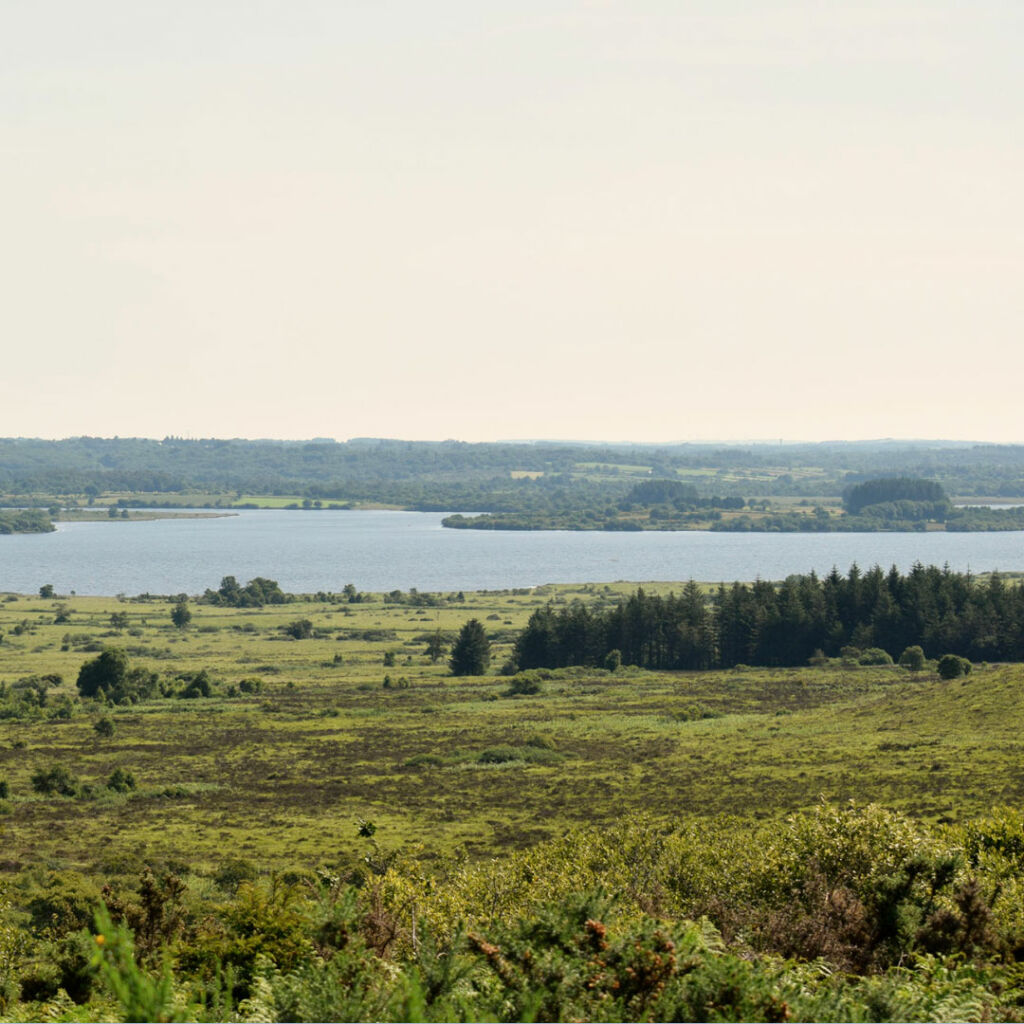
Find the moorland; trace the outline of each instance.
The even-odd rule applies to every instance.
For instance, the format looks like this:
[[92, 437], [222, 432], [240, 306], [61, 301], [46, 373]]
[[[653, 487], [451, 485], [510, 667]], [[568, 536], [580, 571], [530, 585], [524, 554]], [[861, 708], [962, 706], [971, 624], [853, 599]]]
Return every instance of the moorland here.
[[[513, 592], [284, 595], [270, 580], [228, 581], [204, 594], [108, 598], [10, 594], [0, 601], [0, 878], [0, 1016], [17, 1019], [1007, 1019], [1024, 1016], [1024, 921], [1019, 913], [1024, 834], [1019, 664], [974, 662], [943, 673], [934, 644], [911, 659], [851, 647], [778, 668], [648, 669], [603, 656], [600, 663], [520, 670], [513, 660], [531, 617], [583, 609], [598, 618], [637, 597], [631, 585], [553, 586]], [[454, 676], [448, 657], [471, 620], [487, 637], [490, 662]], [[650, 599], [668, 600], [668, 584], [644, 586]], [[1004, 586], [987, 579], [967, 582], [987, 594]]]

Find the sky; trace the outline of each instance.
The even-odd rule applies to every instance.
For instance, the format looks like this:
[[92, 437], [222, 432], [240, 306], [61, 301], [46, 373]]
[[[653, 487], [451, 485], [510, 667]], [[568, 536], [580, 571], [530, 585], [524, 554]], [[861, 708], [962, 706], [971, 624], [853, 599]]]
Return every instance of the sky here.
[[0, 436], [389, 437], [478, 441], [529, 438], [629, 440], [941, 438], [1024, 443], [1019, 394], [1024, 372], [1024, 6], [1017, 0], [514, 0], [4, 0], [0, 15]]

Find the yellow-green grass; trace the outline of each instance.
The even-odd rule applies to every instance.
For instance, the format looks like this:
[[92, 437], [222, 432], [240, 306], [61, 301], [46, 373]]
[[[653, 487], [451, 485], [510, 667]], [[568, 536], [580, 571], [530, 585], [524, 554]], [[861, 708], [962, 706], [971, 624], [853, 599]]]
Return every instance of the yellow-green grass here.
[[[65, 683], [50, 691], [49, 708], [74, 691], [78, 669], [96, 653], [82, 650], [84, 639], [124, 647], [133, 661], [168, 678], [206, 668], [219, 684], [210, 699], [163, 698], [124, 708], [77, 700], [69, 720], [36, 717], [0, 721], [0, 778], [8, 781], [12, 796], [0, 804], [1, 869], [16, 870], [35, 864], [132, 871], [143, 858], [206, 864], [239, 853], [272, 868], [330, 863], [354, 844], [356, 819], [374, 820], [382, 843], [431, 857], [461, 850], [482, 857], [557, 834], [574, 823], [612, 820], [643, 809], [670, 818], [732, 814], [751, 818], [779, 816], [825, 799], [875, 801], [928, 818], [964, 818], [1023, 798], [1021, 666], [980, 667], [965, 680], [941, 681], [932, 672], [913, 676], [898, 669], [839, 667], [689, 673], [577, 670], [553, 673], [536, 696], [508, 697], [509, 680], [499, 675], [457, 679], [425, 657], [424, 633], [455, 630], [475, 616], [496, 636], [494, 672], [508, 656], [512, 638], [534, 608], [548, 600], [612, 601], [634, 585], [594, 585], [472, 595], [438, 608], [305, 601], [257, 609], [231, 609], [192, 604], [192, 625], [182, 632], [171, 625], [169, 603], [92, 597], [69, 598], [70, 623], [54, 624], [57, 602], [28, 596], [0, 602], [0, 682], [59, 672]], [[93, 798], [38, 795], [29, 783], [33, 772], [61, 764], [95, 787]], [[544, 759], [480, 763], [481, 752], [497, 746], [548, 751]], [[115, 796], [103, 787], [114, 767], [128, 768], [138, 780], [135, 793]], [[296, 642], [280, 629], [299, 617], [311, 619], [320, 636]], [[262, 681], [262, 693], [229, 697], [228, 688], [253, 677]], [[101, 739], [92, 726], [105, 713], [116, 723], [114, 737]], [[128, 615], [127, 629], [111, 630], [111, 613]], [[364, 636], [366, 630], [394, 631], [386, 640]], [[660, 594], [680, 585], [649, 585]]]

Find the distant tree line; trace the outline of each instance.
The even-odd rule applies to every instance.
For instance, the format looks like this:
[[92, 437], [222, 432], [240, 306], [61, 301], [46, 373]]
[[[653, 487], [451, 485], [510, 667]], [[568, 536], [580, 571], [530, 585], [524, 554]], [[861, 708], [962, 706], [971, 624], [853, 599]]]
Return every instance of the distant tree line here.
[[[668, 478], [694, 471], [719, 494], [729, 497], [748, 495], [834, 495], [873, 478], [907, 476], [937, 479], [952, 494], [1024, 496], [1024, 446], [894, 442], [729, 446], [709, 444], [640, 445], [628, 444], [410, 442], [390, 439], [300, 442], [168, 438], [162, 439], [77, 437], [56, 441], [26, 438], [0, 438], [0, 495], [76, 495], [110, 492], [235, 492], [297, 495], [323, 501], [380, 501], [439, 510], [510, 511], [529, 501], [543, 502], [550, 489], [564, 489], [571, 473], [573, 485], [601, 491], [603, 497], [618, 501], [636, 481], [635, 466], [649, 467], [650, 476]], [[603, 481], [582, 479], [591, 473], [590, 466]], [[520, 473], [544, 475], [534, 480]]]
[[919, 645], [930, 658], [951, 653], [974, 660], [1024, 660], [1024, 585], [1009, 585], [996, 574], [981, 584], [968, 575], [917, 564], [904, 576], [895, 566], [887, 573], [877, 566], [864, 574], [855, 564], [844, 577], [835, 569], [822, 579], [814, 573], [790, 576], [780, 584], [765, 582], [723, 584], [710, 596], [691, 581], [680, 593], [663, 597], [647, 595], [642, 589], [609, 609], [592, 609], [579, 602], [558, 610], [550, 605], [535, 611], [516, 641], [514, 659], [518, 669], [579, 665], [604, 666], [614, 651], [619, 653], [622, 663], [646, 668], [698, 670], [739, 665], [794, 666], [806, 664], [817, 653], [838, 657], [844, 648], [880, 649], [897, 658], [907, 647]]

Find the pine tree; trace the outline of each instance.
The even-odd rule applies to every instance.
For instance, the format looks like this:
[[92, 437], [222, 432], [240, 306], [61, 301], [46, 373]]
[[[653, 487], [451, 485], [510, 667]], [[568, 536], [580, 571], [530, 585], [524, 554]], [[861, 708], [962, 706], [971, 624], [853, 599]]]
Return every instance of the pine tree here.
[[471, 619], [464, 624], [452, 649], [449, 665], [453, 674], [457, 676], [472, 675], [481, 675], [485, 673], [490, 663], [490, 646], [483, 627], [477, 619]]

